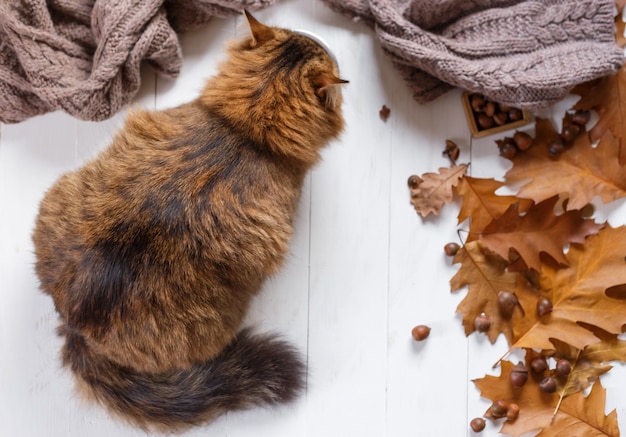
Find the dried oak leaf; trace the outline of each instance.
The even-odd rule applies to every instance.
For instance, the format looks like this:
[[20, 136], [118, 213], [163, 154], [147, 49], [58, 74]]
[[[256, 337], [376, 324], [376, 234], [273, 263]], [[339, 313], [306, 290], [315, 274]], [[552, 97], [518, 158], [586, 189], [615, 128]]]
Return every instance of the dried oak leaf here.
[[438, 215], [440, 210], [444, 204], [448, 204], [452, 201], [453, 195], [453, 188], [465, 174], [467, 170], [467, 164], [462, 164], [449, 167], [443, 167], [439, 169], [439, 173], [426, 173], [421, 176], [422, 181], [414, 188], [410, 187], [411, 197], [411, 202], [418, 213], [424, 217], [431, 213]]
[[567, 209], [581, 209], [597, 195], [606, 203], [626, 196], [626, 169], [618, 163], [618, 144], [610, 131], [605, 131], [599, 144], [593, 148], [587, 135], [579, 135], [571, 147], [565, 149], [558, 159], [551, 159], [547, 146], [559, 135], [548, 120], [538, 118], [536, 122], [536, 133], [535, 144], [528, 150], [512, 159], [513, 167], [506, 172], [506, 183], [526, 182], [520, 189], [516, 196], [540, 202], [560, 193], [569, 193]]
[[626, 286], [626, 227], [613, 228], [607, 225], [596, 235], [589, 237], [584, 245], [572, 244], [566, 256], [570, 268], [558, 269], [546, 264], [542, 267], [541, 293], [553, 302], [553, 310], [549, 315], [540, 319], [532, 308], [530, 293], [520, 289], [516, 291], [520, 306], [526, 313], [525, 321], [521, 323], [513, 323], [514, 348], [531, 348], [547, 350], [554, 349], [551, 339], [556, 339], [581, 349], [601, 341], [588, 326], [597, 327], [612, 334], [621, 334], [626, 323], [626, 301], [623, 291]]
[[573, 109], [595, 110], [599, 116], [597, 123], [593, 126], [589, 132], [589, 136], [592, 142], [598, 141], [603, 142], [606, 132], [609, 130], [616, 139], [618, 150], [619, 162], [626, 165], [626, 145], [622, 145], [626, 139], [626, 64], [616, 73], [603, 78], [584, 95], [581, 98], [575, 105]]
[[520, 388], [513, 389], [509, 381], [511, 371], [514, 363], [503, 361], [501, 375], [497, 377], [488, 375], [483, 378], [473, 381], [480, 391], [482, 396], [493, 401], [500, 399], [508, 403], [514, 402], [519, 405], [520, 411], [517, 420], [513, 422], [504, 422], [500, 432], [516, 437], [532, 431], [540, 430], [539, 437], [603, 436], [615, 437], [619, 435], [616, 410], [605, 416], [606, 391], [598, 381], [594, 385], [588, 396], [584, 397], [582, 393], [578, 393], [563, 400], [558, 411], [554, 414], [559, 398], [558, 393], [546, 393], [541, 390], [536, 379], [530, 377], [526, 384]]
[[487, 314], [491, 321], [490, 328], [486, 333], [491, 343], [495, 343], [499, 334], [503, 333], [510, 343], [513, 333], [510, 321], [503, 318], [499, 315], [497, 296], [499, 291], [514, 291], [517, 275], [506, 271], [505, 269], [507, 262], [499, 256], [485, 252], [479, 241], [473, 241], [464, 245], [457, 253], [453, 259], [454, 264], [460, 263], [461, 267], [450, 281], [451, 291], [456, 291], [465, 286], [469, 287], [467, 295], [457, 307], [457, 311], [462, 314], [462, 321], [466, 335], [470, 335], [475, 329], [474, 323], [477, 316], [483, 313]]
[[[624, 346], [620, 345], [616, 335], [604, 333], [604, 336], [608, 336], [607, 341], [602, 341], [586, 347], [582, 351], [572, 346], [557, 340], [551, 340], [555, 347], [554, 356], [558, 359], [567, 359], [571, 364], [571, 372], [565, 377], [559, 377], [554, 370], [551, 372], [557, 383], [557, 392], [560, 396], [565, 397], [584, 390], [590, 386], [599, 376], [609, 371], [613, 367], [605, 362], [612, 361], [612, 357], [626, 358]], [[598, 337], [603, 335], [595, 332]]]
[[511, 205], [504, 214], [485, 227], [479, 238], [486, 247], [506, 259], [512, 247], [521, 257], [528, 267], [540, 272], [541, 266], [540, 254], [545, 253], [562, 265], [567, 265], [567, 260], [563, 252], [564, 245], [570, 243], [584, 243], [587, 236], [597, 233], [605, 225], [596, 223], [592, 220], [583, 218], [580, 211], [567, 211], [559, 215], [554, 214], [554, 210], [558, 200], [558, 195], [530, 207], [523, 215], [518, 214], [518, 204]]
[[460, 181], [456, 188], [457, 195], [463, 196], [460, 211], [458, 217], [458, 224], [471, 217], [470, 226], [470, 235], [479, 233], [492, 221], [502, 216], [511, 205], [517, 202], [522, 202], [521, 209], [524, 210], [530, 206], [533, 202], [526, 199], [520, 199], [514, 196], [504, 196], [496, 195], [495, 192], [505, 184], [494, 179], [475, 178], [468, 176], [464, 176]]

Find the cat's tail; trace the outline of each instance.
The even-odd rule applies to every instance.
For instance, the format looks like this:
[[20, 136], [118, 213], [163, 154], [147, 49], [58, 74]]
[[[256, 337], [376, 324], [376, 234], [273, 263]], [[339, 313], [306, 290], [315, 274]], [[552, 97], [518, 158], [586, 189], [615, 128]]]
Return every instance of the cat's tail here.
[[80, 334], [64, 326], [59, 332], [67, 337], [63, 350], [63, 362], [72, 369], [85, 389], [114, 413], [142, 428], [166, 431], [180, 431], [192, 426], [208, 422], [224, 412], [258, 406], [272, 405], [292, 401], [304, 388], [306, 370], [299, 354], [287, 343], [269, 335], [257, 335], [246, 329], [240, 332], [234, 341], [215, 358], [187, 369], [158, 374], [144, 374], [121, 366], [93, 352]]

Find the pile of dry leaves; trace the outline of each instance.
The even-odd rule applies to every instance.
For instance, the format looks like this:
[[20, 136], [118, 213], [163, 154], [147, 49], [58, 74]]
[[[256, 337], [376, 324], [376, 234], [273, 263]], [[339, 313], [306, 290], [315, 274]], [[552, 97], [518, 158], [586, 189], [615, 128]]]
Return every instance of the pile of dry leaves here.
[[[565, 115], [560, 133], [548, 120], [537, 118], [535, 135], [529, 148], [505, 154], [514, 164], [501, 181], [469, 177], [466, 164], [453, 164], [436, 172], [408, 178], [412, 203], [420, 215], [436, 214], [455, 198], [460, 202], [459, 223], [469, 223], [467, 237], [452, 259], [461, 266], [450, 282], [452, 292], [467, 288], [467, 294], [457, 309], [462, 315], [466, 335], [479, 331], [493, 342], [502, 333], [512, 349], [525, 350], [524, 362], [514, 363], [502, 358], [500, 377], [488, 376], [474, 381], [482, 396], [494, 402], [484, 417], [502, 421], [501, 432], [517, 436], [540, 429], [540, 436], [575, 435], [619, 436], [616, 411], [605, 416], [605, 390], [597, 378], [611, 369], [611, 362], [626, 362], [626, 342], [619, 337], [626, 328], [626, 226], [612, 227], [607, 223], [596, 223], [590, 203], [594, 198], [606, 203], [626, 197], [626, 66], [616, 74], [574, 90], [581, 98]], [[494, 194], [501, 187], [523, 183], [517, 194], [505, 196]], [[595, 113], [597, 122], [585, 123], [587, 111]], [[618, 18], [619, 35], [623, 34], [624, 23]]]

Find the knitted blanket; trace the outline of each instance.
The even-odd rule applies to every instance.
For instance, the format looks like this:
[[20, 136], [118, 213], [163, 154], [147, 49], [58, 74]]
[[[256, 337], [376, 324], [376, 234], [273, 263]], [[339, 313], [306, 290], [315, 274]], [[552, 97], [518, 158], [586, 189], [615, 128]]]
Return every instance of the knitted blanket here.
[[322, 0], [330, 8], [355, 20], [360, 20], [374, 29], [385, 52], [411, 88], [416, 100], [423, 103], [433, 100], [454, 86], [483, 94], [495, 101], [528, 109], [535, 109], [548, 106], [563, 98], [575, 85], [615, 72], [624, 62], [623, 50], [616, 45], [614, 20], [615, 5], [613, 0]]
[[0, 122], [15, 123], [36, 115], [60, 109], [80, 119], [98, 121], [112, 116], [134, 96], [140, 85], [140, 63], [145, 60], [164, 76], [173, 78], [179, 73], [182, 63], [181, 52], [176, 32], [181, 32], [205, 23], [212, 17], [238, 14], [245, 8], [252, 11], [274, 4], [276, 0], [0, 0]]

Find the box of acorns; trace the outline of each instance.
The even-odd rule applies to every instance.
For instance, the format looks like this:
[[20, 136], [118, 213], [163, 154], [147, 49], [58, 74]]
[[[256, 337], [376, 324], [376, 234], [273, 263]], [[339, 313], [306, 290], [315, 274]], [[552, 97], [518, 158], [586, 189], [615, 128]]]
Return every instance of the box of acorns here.
[[490, 100], [481, 94], [465, 91], [462, 95], [462, 101], [464, 109], [473, 138], [479, 138], [499, 133], [510, 129], [514, 129], [527, 124], [531, 122], [531, 115], [528, 111], [497, 103]]

